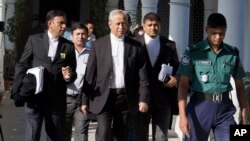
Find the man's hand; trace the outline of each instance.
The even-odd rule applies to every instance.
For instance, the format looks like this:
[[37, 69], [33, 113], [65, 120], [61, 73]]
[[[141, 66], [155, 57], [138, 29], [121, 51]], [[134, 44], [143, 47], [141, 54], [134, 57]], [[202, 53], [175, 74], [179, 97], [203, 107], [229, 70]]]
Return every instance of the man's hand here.
[[180, 115], [179, 117], [180, 119], [179, 127], [180, 129], [183, 133], [184, 134], [188, 137], [190, 137], [190, 125], [189, 125], [187, 117], [185, 115], [183, 116]]
[[168, 82], [164, 83], [164, 86], [171, 88], [175, 86], [176, 88], [177, 86], [177, 80], [174, 76], [170, 76], [169, 75], [170, 79]]
[[69, 81], [71, 79], [72, 73], [72, 69], [68, 66], [64, 67], [62, 67], [62, 71], [63, 77], [65, 81]]
[[82, 112], [86, 115], [88, 114], [89, 109], [87, 105], [83, 105], [80, 107]]
[[247, 116], [248, 114], [248, 109], [247, 108], [243, 108], [242, 110], [241, 108], [240, 117], [240, 124], [242, 125], [246, 125], [248, 122]]
[[148, 111], [148, 104], [144, 102], [139, 102], [139, 111], [144, 113]]

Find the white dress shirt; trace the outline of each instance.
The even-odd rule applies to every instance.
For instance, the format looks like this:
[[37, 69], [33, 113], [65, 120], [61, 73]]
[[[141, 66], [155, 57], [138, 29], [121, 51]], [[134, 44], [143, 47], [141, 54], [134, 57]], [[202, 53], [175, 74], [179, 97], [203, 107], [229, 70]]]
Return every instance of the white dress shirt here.
[[75, 48], [76, 61], [77, 65], [76, 64], [76, 69], [77, 77], [75, 81], [67, 86], [67, 95], [73, 95], [80, 94], [82, 90], [82, 88], [84, 81], [84, 77], [89, 54], [89, 49], [85, 48], [80, 51], [82, 52], [78, 52]]
[[113, 80], [111, 86], [111, 88], [125, 88], [124, 75], [124, 41], [124, 37], [120, 38], [115, 37], [112, 33], [111, 35], [111, 49], [112, 53], [113, 71], [113, 75], [114, 73]]
[[91, 34], [88, 38], [88, 40], [93, 41], [97, 40], [96, 39], [96, 36], [93, 34]]
[[144, 36], [147, 49], [148, 54], [150, 59], [151, 64], [153, 67], [158, 57], [160, 50], [160, 44], [159, 35], [154, 38], [152, 38], [148, 35], [145, 32]]
[[48, 31], [49, 43], [49, 47], [48, 56], [51, 57], [52, 62], [53, 61], [56, 54], [58, 43], [58, 36], [57, 38], [53, 37], [51, 33]]

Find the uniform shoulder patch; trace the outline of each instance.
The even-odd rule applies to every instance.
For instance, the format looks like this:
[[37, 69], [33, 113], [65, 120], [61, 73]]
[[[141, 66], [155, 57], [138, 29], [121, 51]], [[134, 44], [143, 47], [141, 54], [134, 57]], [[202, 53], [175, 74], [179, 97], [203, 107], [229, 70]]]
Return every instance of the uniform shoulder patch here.
[[181, 59], [181, 63], [184, 65], [189, 65], [190, 63], [190, 57], [187, 55], [183, 55]]
[[186, 50], [191, 51], [199, 49], [199, 46], [195, 44], [193, 45], [192, 46], [191, 44], [187, 46], [186, 49]]
[[239, 55], [239, 51], [237, 47], [231, 46], [227, 44], [225, 44], [226, 48], [232, 52], [234, 52], [238, 55]]

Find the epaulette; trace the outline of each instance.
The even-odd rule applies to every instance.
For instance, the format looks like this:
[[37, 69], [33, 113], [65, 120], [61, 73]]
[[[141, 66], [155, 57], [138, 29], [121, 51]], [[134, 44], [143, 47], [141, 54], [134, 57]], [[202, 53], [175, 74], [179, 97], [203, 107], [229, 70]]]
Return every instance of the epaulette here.
[[238, 48], [227, 44], [225, 44], [226, 49], [227, 49], [232, 52], [237, 53], [235, 54], [239, 55], [239, 52]]
[[189, 44], [186, 49], [186, 50], [191, 51], [195, 50], [199, 48], [200, 47], [196, 45], [198, 44], [190, 45], [192, 44]]
[[242, 64], [240, 62], [239, 55], [239, 51], [237, 47], [231, 46], [227, 44], [224, 44], [224, 48], [225, 48], [229, 51], [236, 54], [237, 58], [236, 56], [236, 61], [235, 65], [236, 67], [234, 71], [233, 76], [234, 78], [237, 74], [238, 66], [240, 65], [242, 68]]

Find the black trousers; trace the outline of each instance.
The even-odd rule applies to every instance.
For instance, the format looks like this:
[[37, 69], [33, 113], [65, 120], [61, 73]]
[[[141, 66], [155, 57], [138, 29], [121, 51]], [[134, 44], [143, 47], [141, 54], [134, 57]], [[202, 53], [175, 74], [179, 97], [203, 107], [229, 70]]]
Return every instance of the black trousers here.
[[100, 114], [96, 115], [97, 121], [98, 123], [96, 133], [96, 141], [127, 141], [128, 139], [128, 108], [127, 97], [125, 93], [121, 94], [110, 92], [107, 102], [104, 108]]
[[48, 105], [50, 104], [40, 101], [42, 102], [35, 103], [37, 104], [28, 102], [27, 103], [25, 108], [26, 122], [25, 141], [39, 141], [40, 139], [41, 132], [43, 120], [45, 123], [46, 141], [63, 141], [65, 136], [65, 125], [66, 121], [65, 116], [66, 112], [63, 110], [55, 110]]

